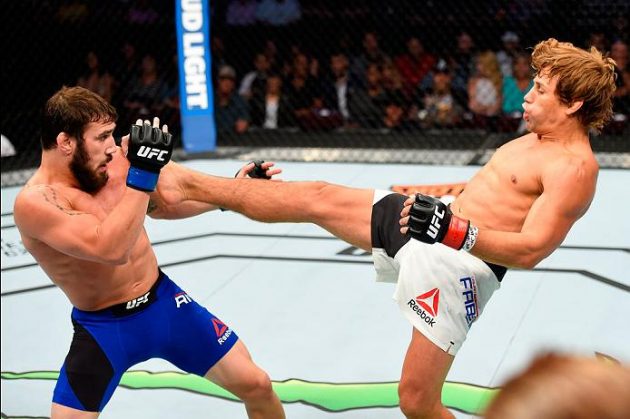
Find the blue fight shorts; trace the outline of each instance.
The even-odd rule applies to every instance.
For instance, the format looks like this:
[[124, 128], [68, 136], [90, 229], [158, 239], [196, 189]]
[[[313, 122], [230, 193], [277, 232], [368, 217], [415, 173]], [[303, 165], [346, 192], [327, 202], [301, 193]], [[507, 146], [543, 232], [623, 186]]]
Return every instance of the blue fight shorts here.
[[124, 372], [132, 366], [152, 358], [165, 359], [184, 371], [202, 376], [226, 354], [238, 340], [237, 335], [220, 320], [203, 307], [194, 301], [160, 270], [158, 280], [147, 293], [131, 300], [102, 310], [88, 312], [74, 308], [71, 316], [74, 327], [74, 334], [70, 349], [60, 373], [54, 392], [53, 402], [79, 410], [100, 412], [110, 399]]

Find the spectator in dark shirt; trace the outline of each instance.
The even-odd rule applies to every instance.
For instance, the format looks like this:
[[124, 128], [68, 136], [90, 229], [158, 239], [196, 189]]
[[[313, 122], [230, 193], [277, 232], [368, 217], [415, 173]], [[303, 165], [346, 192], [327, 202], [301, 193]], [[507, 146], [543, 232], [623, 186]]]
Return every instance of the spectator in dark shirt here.
[[136, 46], [131, 41], [125, 40], [122, 44], [119, 51], [122, 56], [122, 59], [118, 59], [113, 62], [113, 76], [115, 83], [113, 90], [113, 103], [117, 108], [121, 108], [126, 97], [131, 87], [131, 83], [135, 82], [140, 70], [139, 58], [137, 54]]
[[368, 65], [366, 72], [366, 83], [365, 88], [357, 89], [352, 98], [352, 106], [354, 118], [361, 127], [370, 128], [377, 128], [382, 126], [382, 122], [387, 96], [382, 85], [382, 74], [378, 65], [373, 63]]
[[350, 73], [348, 59], [346, 55], [342, 52], [332, 53], [330, 60], [330, 66], [332, 78], [323, 83], [324, 93], [324, 106], [330, 109], [335, 110], [342, 116], [346, 125], [352, 123], [352, 112], [350, 108], [351, 98], [357, 88], [359, 88], [359, 84], [354, 76]]
[[610, 57], [616, 62], [615, 71], [617, 75], [616, 83], [617, 89], [614, 94], [614, 102], [613, 109], [615, 113], [624, 114], [630, 117], [630, 110], [628, 107], [628, 98], [630, 94], [630, 85], [627, 79], [624, 75], [630, 68], [628, 64], [628, 46], [625, 42], [618, 40], [611, 45]]
[[255, 97], [259, 98], [263, 96], [266, 85], [268, 73], [270, 69], [270, 65], [269, 61], [264, 53], [256, 53], [254, 60], [254, 70], [251, 71], [244, 76], [241, 82], [239, 90], [239, 94], [247, 101]]
[[357, 80], [362, 83], [365, 82], [365, 73], [369, 64], [376, 64], [382, 66], [387, 63], [391, 62], [391, 58], [384, 52], [380, 49], [378, 35], [374, 32], [370, 31], [364, 33], [362, 44], [363, 49], [359, 55], [352, 58], [350, 71]]
[[412, 121], [407, 118], [408, 110], [406, 102], [398, 95], [390, 95], [385, 99], [384, 112], [382, 120], [382, 127], [388, 130], [397, 131], [409, 131], [416, 128]]
[[160, 105], [164, 99], [167, 91], [166, 83], [159, 73], [155, 58], [152, 55], [148, 54], [142, 58], [140, 70], [140, 75], [134, 81], [130, 83], [129, 90], [126, 94], [126, 98], [123, 103], [127, 113], [133, 121], [137, 118], [145, 118], [155, 114], [155, 107]]
[[291, 70], [288, 77], [288, 81], [286, 90], [290, 107], [293, 111], [295, 118], [301, 118], [310, 113], [313, 106], [313, 101], [316, 94], [318, 94], [317, 89], [317, 85], [318, 81], [312, 75], [309, 68], [309, 59], [305, 54], [299, 53], [293, 59]]
[[466, 32], [461, 32], [456, 39], [456, 50], [450, 60], [451, 62], [449, 66], [452, 71], [452, 84], [453, 94], [455, 98], [464, 108], [468, 108], [468, 82], [471, 75], [474, 71], [475, 64], [474, 59], [475, 44], [471, 35]]
[[112, 99], [114, 81], [112, 76], [110, 74], [100, 63], [99, 58], [94, 51], [89, 51], [86, 57], [86, 67], [84, 73], [77, 79], [77, 85], [85, 88], [97, 94], [102, 97], [107, 101], [111, 103]]
[[405, 102], [408, 98], [403, 88], [403, 82], [402, 77], [396, 66], [391, 62], [385, 64], [381, 67], [382, 71], [382, 84], [387, 97], [396, 99], [397, 102]]
[[266, 80], [266, 89], [263, 97], [253, 97], [251, 104], [251, 115], [253, 125], [267, 129], [273, 129], [289, 127], [294, 125], [293, 119], [293, 115], [286, 97], [282, 91], [282, 78], [277, 74], [271, 74]]
[[250, 121], [249, 111], [246, 103], [235, 91], [235, 86], [236, 74], [233, 68], [229, 66], [223, 66], [218, 71], [218, 79], [215, 97], [215, 119], [216, 127], [218, 132], [233, 132], [241, 134], [247, 131]]

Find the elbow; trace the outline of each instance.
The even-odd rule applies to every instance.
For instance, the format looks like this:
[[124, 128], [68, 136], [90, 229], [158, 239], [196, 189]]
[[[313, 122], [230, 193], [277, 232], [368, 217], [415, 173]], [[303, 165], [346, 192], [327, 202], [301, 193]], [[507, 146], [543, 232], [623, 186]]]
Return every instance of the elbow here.
[[543, 260], [549, 255], [542, 251], [531, 251], [522, 255], [518, 260], [515, 267], [529, 270], [533, 269]]
[[130, 258], [130, 252], [120, 253], [121, 252], [116, 252], [100, 258], [100, 262], [107, 265], [123, 265], [129, 262]]
[[525, 257], [518, 261], [518, 262], [515, 267], [521, 269], [529, 270], [534, 269], [537, 264], [538, 264], [540, 260], [532, 258], [526, 257]]
[[101, 248], [96, 251], [97, 258], [98, 262], [103, 264], [110, 265], [123, 265], [129, 262], [131, 255], [131, 248], [127, 249], [117, 246], [112, 245], [105, 248]]

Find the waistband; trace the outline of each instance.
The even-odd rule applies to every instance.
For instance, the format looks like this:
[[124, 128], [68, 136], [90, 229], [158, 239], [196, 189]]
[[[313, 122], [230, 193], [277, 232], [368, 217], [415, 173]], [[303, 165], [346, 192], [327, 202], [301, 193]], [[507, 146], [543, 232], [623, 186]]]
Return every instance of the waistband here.
[[154, 302], [157, 300], [158, 289], [163, 280], [167, 276], [159, 269], [157, 279], [149, 291], [128, 301], [120, 303], [95, 311], [85, 311], [74, 308], [74, 310], [91, 315], [108, 314], [110, 313], [116, 317], [121, 317], [133, 314], [141, 311], [149, 307]]
[[507, 271], [507, 267], [501, 265], [497, 265], [489, 262], [484, 261], [484, 262], [493, 272], [497, 278], [499, 282], [501, 282]]

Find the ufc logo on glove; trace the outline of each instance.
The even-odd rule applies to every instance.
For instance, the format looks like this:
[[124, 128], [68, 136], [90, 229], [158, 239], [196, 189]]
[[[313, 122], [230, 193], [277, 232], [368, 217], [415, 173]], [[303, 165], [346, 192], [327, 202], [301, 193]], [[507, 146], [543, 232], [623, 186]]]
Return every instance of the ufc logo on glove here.
[[131, 126], [128, 152], [127, 157], [130, 163], [126, 184], [131, 188], [146, 192], [150, 192], [154, 191], [158, 180], [161, 169], [167, 164], [171, 157], [173, 146], [172, 135], [167, 132], [166, 125], [160, 131], [159, 127], [159, 120], [155, 117], [153, 127], [147, 123], [138, 123]]
[[429, 227], [427, 233], [429, 236], [435, 239], [437, 238], [437, 235], [441, 227], [440, 221], [444, 218], [445, 211], [440, 212], [439, 207], [436, 206], [434, 211], [435, 215], [433, 215], [430, 226]]
[[137, 156], [146, 158], [151, 159], [156, 156], [158, 161], [165, 161], [164, 155], [170, 152], [167, 150], [162, 150], [145, 146], [141, 146], [136, 154]]

